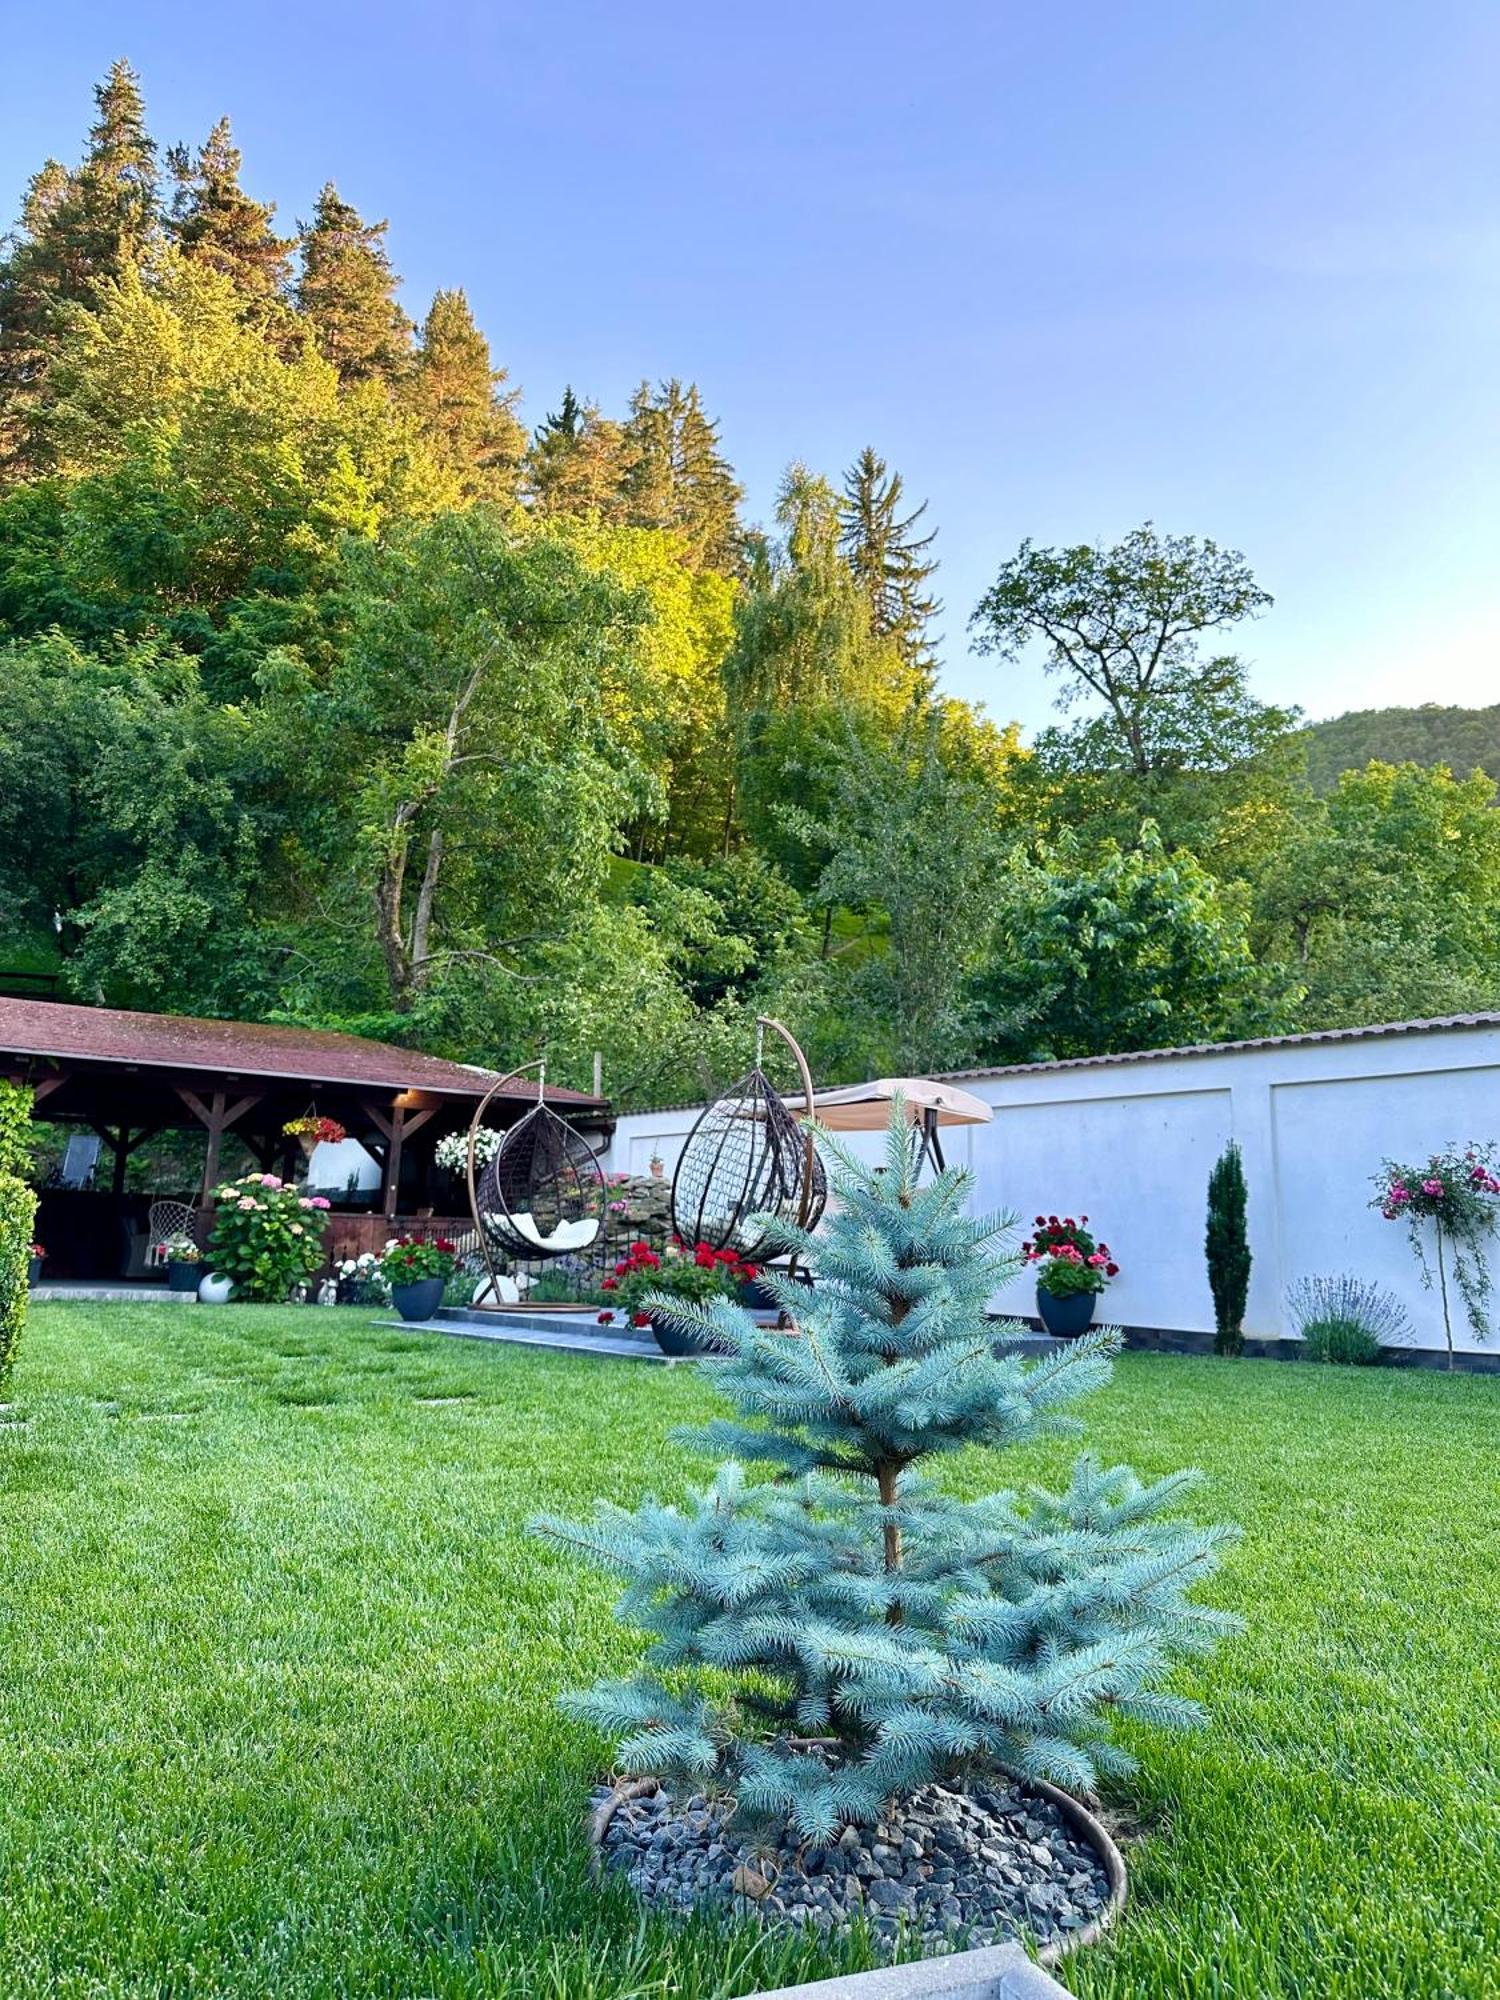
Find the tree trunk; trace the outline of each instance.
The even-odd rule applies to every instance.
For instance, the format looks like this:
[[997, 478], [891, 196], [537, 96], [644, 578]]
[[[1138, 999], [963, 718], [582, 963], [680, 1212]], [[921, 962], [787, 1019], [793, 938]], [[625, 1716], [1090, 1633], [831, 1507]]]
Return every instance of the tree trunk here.
[[[898, 1523], [886, 1521], [883, 1531], [885, 1572], [890, 1576], [901, 1571], [903, 1557], [901, 1531]], [[890, 1462], [884, 1462], [876, 1469], [880, 1500], [883, 1507], [890, 1508], [896, 1504], [898, 1467]], [[903, 1623], [903, 1612], [900, 1604], [891, 1604], [886, 1612], [886, 1622], [894, 1626]]]

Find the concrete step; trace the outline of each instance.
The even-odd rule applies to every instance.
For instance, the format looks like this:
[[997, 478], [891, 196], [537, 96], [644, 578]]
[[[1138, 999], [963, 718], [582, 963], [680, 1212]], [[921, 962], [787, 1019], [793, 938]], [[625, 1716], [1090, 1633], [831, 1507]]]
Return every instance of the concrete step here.
[[452, 1337], [545, 1348], [672, 1365], [671, 1358], [664, 1355], [649, 1334], [644, 1338], [596, 1326], [590, 1328], [567, 1322], [565, 1315], [469, 1314], [457, 1310], [426, 1321], [380, 1320], [379, 1326], [434, 1332]]

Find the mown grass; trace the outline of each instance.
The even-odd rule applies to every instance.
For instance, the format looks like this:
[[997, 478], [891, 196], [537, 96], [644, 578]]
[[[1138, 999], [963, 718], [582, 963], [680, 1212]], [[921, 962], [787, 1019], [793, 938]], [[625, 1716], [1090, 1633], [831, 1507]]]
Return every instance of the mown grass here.
[[[696, 1467], [664, 1434], [711, 1403], [700, 1374], [452, 1342], [377, 1327], [362, 1312], [52, 1307], [35, 1309], [0, 1434], [5, 1566], [0, 1608], [0, 1991], [9, 1996], [728, 1995], [861, 1962], [861, 1954], [643, 1919], [623, 1891], [594, 1887], [585, 1870], [580, 1807], [602, 1747], [554, 1710], [557, 1690], [629, 1663], [634, 1640], [611, 1619], [611, 1587], [523, 1535], [531, 1511], [677, 1489]], [[1212, 1476], [1202, 1510], [1242, 1521], [1247, 1536], [1215, 1588], [1250, 1630], [1186, 1681], [1210, 1705], [1213, 1729], [1192, 1738], [1139, 1737], [1144, 1770], [1114, 1805], [1134, 1815], [1132, 1907], [1117, 1941], [1069, 1964], [1067, 1983], [1087, 1997], [1482, 1995], [1500, 1990], [1496, 1526], [1498, 1380], [1138, 1356], [1088, 1410], [1093, 1443], [1151, 1473], [1196, 1461]], [[972, 1454], [953, 1469], [969, 1489], [1058, 1471], [1066, 1453], [1051, 1447], [1003, 1468]]]

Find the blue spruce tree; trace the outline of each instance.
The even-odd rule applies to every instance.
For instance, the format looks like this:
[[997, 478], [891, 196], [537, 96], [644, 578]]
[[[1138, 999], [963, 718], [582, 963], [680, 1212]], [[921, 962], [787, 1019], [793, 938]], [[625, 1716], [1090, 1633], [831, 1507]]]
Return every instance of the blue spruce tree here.
[[620, 1739], [620, 1767], [733, 1799], [751, 1820], [792, 1823], [805, 1839], [825, 1841], [927, 1783], [995, 1769], [1084, 1789], [1132, 1762], [1110, 1736], [1114, 1716], [1174, 1727], [1199, 1721], [1197, 1706], [1161, 1686], [1174, 1655], [1207, 1651], [1235, 1620], [1187, 1599], [1234, 1531], [1188, 1524], [1167, 1511], [1199, 1475], [1184, 1471], [1144, 1487], [1132, 1471], [1080, 1457], [1066, 1490], [959, 1500], [917, 1468], [965, 1446], [1001, 1447], [1080, 1427], [1062, 1407], [1108, 1380], [1119, 1335], [1105, 1329], [1037, 1362], [997, 1344], [985, 1302], [1018, 1266], [1005, 1249], [1010, 1219], [966, 1214], [970, 1176], [954, 1170], [918, 1186], [908, 1127], [896, 1106], [882, 1169], [869, 1169], [827, 1136], [837, 1200], [817, 1237], [785, 1239], [816, 1272], [815, 1289], [773, 1280], [799, 1331], [766, 1329], [726, 1300], [701, 1315], [728, 1353], [712, 1374], [737, 1411], [685, 1436], [726, 1461], [684, 1510], [650, 1501], [635, 1514], [603, 1503], [591, 1525], [540, 1520], [539, 1530], [628, 1578], [619, 1613], [651, 1634], [645, 1675], [565, 1698], [565, 1707]]

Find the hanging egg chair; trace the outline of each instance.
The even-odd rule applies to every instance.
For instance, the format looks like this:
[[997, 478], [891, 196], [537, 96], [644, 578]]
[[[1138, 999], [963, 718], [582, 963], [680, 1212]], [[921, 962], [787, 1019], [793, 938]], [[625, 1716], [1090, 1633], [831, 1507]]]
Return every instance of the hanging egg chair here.
[[[544, 1102], [545, 1064], [538, 1062], [514, 1071], [495, 1084], [476, 1109], [469, 1131], [468, 1170], [471, 1210], [492, 1281], [500, 1275], [491, 1262], [494, 1252], [511, 1259], [540, 1259], [587, 1253], [603, 1234], [606, 1184], [600, 1163], [589, 1143]], [[538, 1101], [519, 1122], [504, 1132], [489, 1161], [477, 1169], [475, 1140], [490, 1101], [512, 1081], [532, 1068], [538, 1070]]]
[[826, 1172], [811, 1135], [792, 1114], [763, 1067], [764, 1031], [769, 1027], [791, 1047], [803, 1082], [805, 1105], [813, 1100], [810, 1075], [800, 1047], [781, 1024], [765, 1016], [757, 1022], [756, 1062], [747, 1075], [703, 1111], [687, 1137], [674, 1172], [671, 1199], [673, 1229], [686, 1246], [704, 1243], [715, 1249], [733, 1249], [746, 1259], [755, 1256], [766, 1241], [767, 1230], [750, 1225], [754, 1216], [811, 1230], [821, 1217], [827, 1200]]

